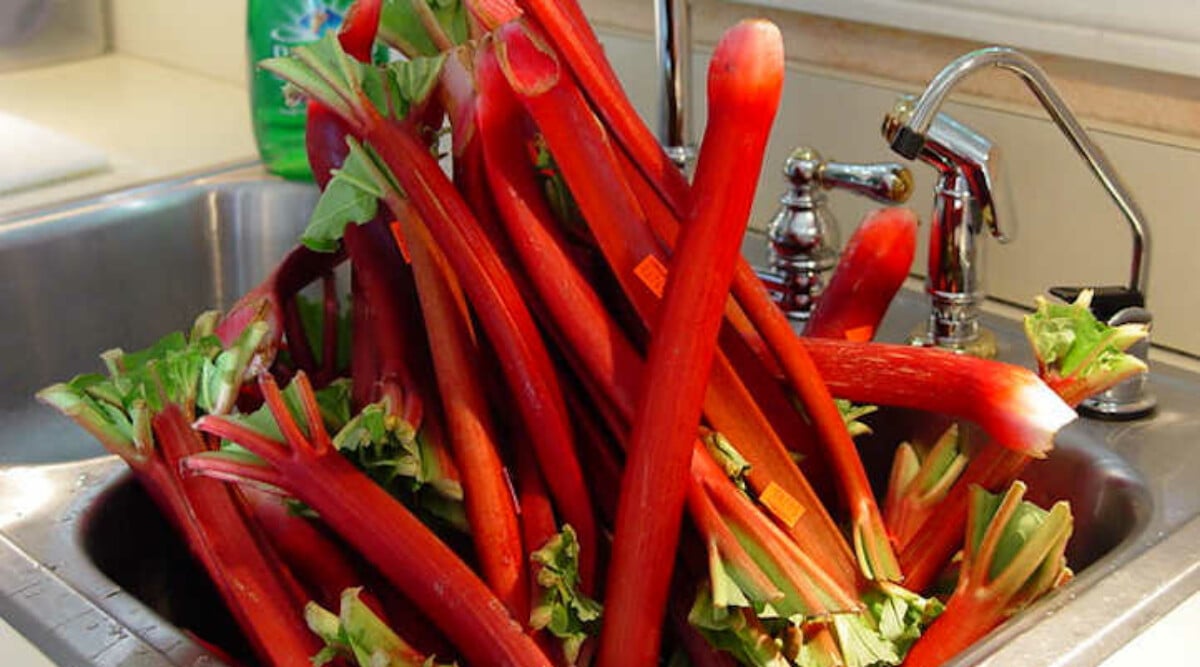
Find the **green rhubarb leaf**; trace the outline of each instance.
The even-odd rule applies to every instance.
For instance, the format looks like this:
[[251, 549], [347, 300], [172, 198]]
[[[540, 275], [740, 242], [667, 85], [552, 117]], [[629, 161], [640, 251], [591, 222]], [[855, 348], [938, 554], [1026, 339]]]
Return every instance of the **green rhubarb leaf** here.
[[352, 417], [352, 406], [351, 402], [352, 382], [349, 378], [339, 378], [326, 386], [316, 391], [315, 394], [322, 418], [328, 432], [336, 433], [344, 429]]
[[361, 89], [362, 73], [370, 67], [358, 62], [348, 56], [341, 47], [334, 32], [329, 30], [320, 40], [294, 48], [288, 56], [267, 59], [259, 62], [260, 67], [275, 74], [288, 83], [287, 96], [290, 100], [296, 100], [301, 96], [317, 101], [341, 115], [349, 116], [358, 105], [357, 95]]
[[882, 584], [863, 593], [863, 601], [880, 637], [891, 644], [898, 655], [903, 657], [924, 631], [944, 610], [944, 605], [935, 597], [925, 597], [894, 584]]
[[[862, 592], [863, 611], [852, 613], [836, 613], [827, 618], [806, 619], [801, 627], [805, 628], [810, 623], [829, 624], [836, 646], [835, 655], [823, 644], [805, 642], [795, 653], [794, 662], [798, 665], [843, 665], [847, 667], [870, 667], [900, 665], [911, 646], [942, 611], [944, 606], [936, 599], [923, 597], [892, 583], [880, 583]], [[805, 637], [810, 633], [801, 632]]]
[[169, 333], [144, 349], [127, 353], [119, 349], [108, 350], [101, 355], [109, 375], [89, 374], [78, 376], [69, 382], [53, 385], [38, 393], [38, 398], [74, 421], [99, 440], [109, 450], [131, 460], [143, 460], [154, 447], [151, 418], [170, 404], [180, 407], [188, 418], [195, 418], [197, 409], [207, 411], [214, 408], [213, 387], [220, 384], [214, 377], [226, 378], [231, 384], [230, 393], [236, 396], [236, 386], [242, 382], [244, 366], [237, 361], [248, 359], [247, 346], [252, 351], [262, 333], [249, 326], [240, 340], [227, 351], [212, 332], [215, 319], [210, 312], [198, 317], [189, 337], [180, 332]]
[[153, 413], [160, 412], [168, 403], [180, 406], [187, 415], [194, 417], [200, 382], [205, 366], [222, 352], [221, 342], [213, 335], [203, 335], [199, 339], [189, 340], [180, 332], [171, 332], [143, 350], [127, 353], [119, 349], [108, 350], [100, 355], [110, 375], [103, 381], [93, 381], [88, 390], [93, 396], [102, 396], [112, 404], [128, 411], [134, 403], [143, 403]]
[[952, 424], [924, 454], [908, 442], [901, 443], [894, 456], [888, 491], [889, 496], [886, 506], [889, 522], [900, 520], [899, 512], [910, 512], [929, 511], [948, 494], [950, 489], [961, 475], [969, 458], [964, 452], [963, 440], [958, 424]]
[[333, 170], [332, 177], [322, 194], [310, 218], [309, 224], [300, 240], [309, 248], [321, 252], [331, 252], [336, 250], [348, 224], [362, 224], [374, 218], [378, 209], [378, 201], [390, 192], [401, 192], [390, 171], [372, 149], [351, 138], [347, 138], [349, 152], [341, 168]]
[[852, 437], [856, 437], [860, 435], [870, 434], [872, 431], [868, 425], [860, 421], [862, 417], [876, 412], [878, 408], [872, 405], [856, 405], [847, 400], [841, 399], [835, 399], [835, 403], [841, 414], [848, 431]]
[[960, 577], [966, 577], [965, 588], [962, 580], [955, 594], [985, 595], [1007, 614], [1013, 613], [1052, 589], [1070, 576], [1065, 557], [1065, 549], [1073, 528], [1073, 520], [1069, 506], [1065, 501], [1058, 501], [1048, 511], [1023, 499], [1026, 487], [1018, 480], [1002, 495], [992, 494], [978, 487], [972, 487], [968, 522], [967, 543]]
[[469, 37], [466, 9], [460, 0], [384, 0], [379, 27], [379, 39], [389, 46], [412, 58], [420, 56], [433, 56], [440, 52], [432, 32], [437, 30], [446, 41], [456, 45], [464, 43]]
[[321, 665], [340, 657], [352, 658], [359, 667], [435, 667], [434, 657], [426, 657], [409, 644], [393, 630], [368, 606], [360, 598], [361, 588], [353, 588], [345, 590], [341, 597], [339, 614], [334, 614], [312, 601], [305, 606], [305, 619], [310, 629], [324, 641], [327, 646], [313, 658], [314, 665]]
[[329, 181], [311, 215], [309, 223], [301, 237], [301, 242], [310, 249], [320, 252], [334, 252], [338, 247], [346, 226], [351, 223], [362, 224], [374, 219], [378, 209], [378, 200], [385, 194], [377, 179], [378, 167], [373, 156], [357, 142], [350, 140], [350, 150], [341, 168], [334, 170]]
[[415, 431], [410, 424], [392, 415], [392, 411], [383, 403], [375, 403], [365, 407], [346, 424], [334, 437], [334, 446], [353, 460], [385, 488], [390, 488], [400, 480], [407, 480], [413, 491], [419, 485], [422, 474], [421, 452]]
[[420, 510], [427, 518], [434, 519], [460, 532], [469, 532], [464, 506], [462, 485], [445, 470], [441, 469], [435, 443], [431, 441], [429, 433], [416, 431], [411, 424], [395, 414], [395, 409], [386, 401], [366, 406], [332, 437], [334, 446], [385, 490], [412, 508]]
[[743, 584], [724, 560], [717, 549], [709, 548], [709, 594], [714, 605], [722, 607], [738, 607], [753, 608], [755, 604], [752, 599], [759, 602], [758, 608], [762, 608], [763, 604], [759, 597], [752, 594], [748, 595], [743, 589]]
[[207, 359], [202, 367], [197, 403], [206, 413], [221, 415], [231, 412], [235, 405], [241, 386], [252, 377], [251, 364], [260, 345], [269, 333], [269, 326], [265, 321], [259, 320], [245, 327], [235, 342], [227, 349], [221, 351], [213, 358]]
[[688, 620], [714, 648], [728, 653], [741, 664], [757, 667], [788, 667], [789, 663], [783, 652], [782, 642], [774, 636], [766, 625], [756, 617], [752, 610], [741, 607], [730, 607], [714, 602], [712, 591], [706, 583], [700, 586], [695, 600], [689, 612]]
[[387, 90], [391, 113], [394, 118], [406, 118], [411, 109], [419, 105], [433, 95], [437, 87], [447, 54], [439, 54], [431, 57], [423, 57], [389, 63], [384, 69], [388, 85]]
[[78, 386], [73, 382], [57, 383], [40, 390], [36, 395], [38, 400], [51, 407], [76, 423], [96, 439], [109, 451], [120, 455], [124, 458], [141, 457], [134, 445], [133, 428], [133, 421], [125, 412], [97, 399]]
[[830, 655], [826, 649], [813, 642], [802, 642], [793, 652], [788, 654], [794, 667], [844, 667], [844, 662], [839, 655]]
[[[1071, 532], [1070, 512], [1065, 503], [1058, 503], [1049, 511], [1023, 499], [1013, 503], [1013, 498], [1022, 498], [1026, 487], [1022, 482], [1015, 482], [1006, 494], [993, 494], [974, 486], [971, 498], [971, 512], [970, 557], [978, 557], [988, 537], [995, 541], [993, 549], [985, 554], [990, 560], [987, 569], [989, 579], [995, 581], [1014, 568], [1023, 566], [1032, 573], [1036, 568], [1023, 559], [1036, 558], [1039, 563], [1062, 554], [1043, 554], [1038, 551], [1048, 544], [1062, 540], [1061, 534]], [[1012, 504], [1010, 512], [1001, 511]], [[1034, 545], [1032, 553], [1029, 545]]]
[[1036, 300], [1036, 311], [1024, 318], [1024, 330], [1035, 352], [1041, 373], [1063, 378], [1075, 378], [1093, 388], [1110, 376], [1114, 382], [1145, 369], [1144, 363], [1124, 351], [1149, 334], [1146, 325], [1130, 324], [1113, 327], [1096, 319], [1090, 309], [1092, 294], [1091, 290], [1084, 290], [1072, 304], [1054, 303], [1040, 296]]
[[563, 649], [569, 663], [575, 663], [584, 640], [599, 633], [602, 607], [599, 603], [584, 595], [579, 589], [579, 574], [578, 569], [579, 547], [575, 532], [570, 525], [564, 525], [561, 531], [530, 555], [531, 561], [537, 565], [536, 582], [540, 592], [531, 611], [530, 626], [534, 629], [545, 629], [563, 642]]
[[261, 61], [259, 65], [286, 81], [285, 93], [290, 100], [311, 99], [327, 107], [343, 118], [364, 119], [364, 102], [371, 105], [382, 117], [398, 120], [403, 119], [411, 108], [424, 101], [433, 93], [445, 56], [437, 53], [381, 65], [360, 62], [345, 52], [335, 34], [327, 33], [320, 40], [294, 48], [290, 55]]
[[897, 651], [894, 644], [883, 637], [878, 628], [866, 614], [834, 614], [832, 618], [835, 635], [846, 667], [871, 667], [881, 665], [899, 665], [902, 657]]
[[343, 634], [338, 615], [311, 601], [304, 606], [304, 617], [308, 628], [322, 640], [325, 645], [311, 660], [313, 667], [321, 667], [341, 657], [349, 657], [348, 642]]

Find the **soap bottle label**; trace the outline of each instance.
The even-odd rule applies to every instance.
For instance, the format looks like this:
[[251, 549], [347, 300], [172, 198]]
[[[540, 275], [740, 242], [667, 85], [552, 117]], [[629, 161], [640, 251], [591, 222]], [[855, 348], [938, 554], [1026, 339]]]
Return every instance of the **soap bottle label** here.
[[289, 105], [283, 93], [283, 81], [274, 74], [257, 67], [257, 63], [264, 59], [289, 55], [294, 47], [317, 41], [328, 31], [337, 31], [352, 0], [251, 0], [248, 7], [247, 27], [251, 90], [251, 104], [254, 133], [262, 161], [268, 170], [285, 178], [311, 180], [312, 176], [308, 163], [304, 144], [305, 109], [303, 104]]

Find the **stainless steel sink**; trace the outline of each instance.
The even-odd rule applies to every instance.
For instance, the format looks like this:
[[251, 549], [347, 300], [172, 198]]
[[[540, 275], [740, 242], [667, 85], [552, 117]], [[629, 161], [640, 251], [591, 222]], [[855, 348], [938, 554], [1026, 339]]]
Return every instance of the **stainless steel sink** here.
[[[311, 188], [267, 178], [255, 167], [129, 191], [20, 218], [0, 219], [0, 309], [7, 323], [0, 336], [0, 548], [0, 615], [53, 659], [63, 665], [218, 665], [191, 633], [240, 654], [238, 634], [159, 515], [116, 460], [75, 427], [32, 400], [32, 393], [48, 383], [99, 368], [96, 353], [113, 345], [133, 349], [187, 324], [203, 308], [223, 308], [260, 280], [293, 243], [315, 198]], [[1200, 549], [1200, 450], [1200, 375], [1158, 364], [1149, 382], [1161, 405], [1155, 417], [1128, 424], [1081, 420], [1061, 433], [1054, 455], [1027, 471], [1032, 494], [1040, 499], [1069, 498], [1078, 521], [1070, 555], [1079, 576], [1069, 585], [990, 636], [961, 658], [964, 664], [1089, 665], [1099, 661], [1200, 586], [1195, 553]], [[884, 337], [898, 341], [923, 318], [923, 298], [905, 291], [889, 316]], [[987, 314], [1008, 358], [1028, 362], [1015, 320]], [[749, 238], [748, 252], [757, 253], [762, 239]]]

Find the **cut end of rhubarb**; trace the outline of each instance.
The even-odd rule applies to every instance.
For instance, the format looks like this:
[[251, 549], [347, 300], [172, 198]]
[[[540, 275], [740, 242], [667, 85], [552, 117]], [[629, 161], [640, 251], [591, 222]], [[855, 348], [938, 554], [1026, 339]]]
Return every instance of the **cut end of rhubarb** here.
[[552, 89], [562, 77], [562, 71], [557, 54], [546, 40], [534, 32], [531, 26], [521, 21], [515, 21], [506, 24], [497, 29], [496, 55], [501, 69], [510, 85], [518, 94], [531, 97], [540, 95]]
[[468, 10], [476, 21], [487, 30], [494, 30], [506, 23], [519, 18], [524, 14], [518, 4], [512, 0], [475, 0], [468, 3]]
[[988, 429], [999, 438], [1001, 444], [1013, 450], [1034, 458], [1044, 458], [1053, 447], [1053, 438], [1058, 431], [1076, 419], [1078, 414], [1052, 389], [1031, 373], [1018, 379], [1013, 385], [1010, 400], [1003, 402], [1007, 409], [994, 415], [995, 419], [1007, 422], [996, 430]]

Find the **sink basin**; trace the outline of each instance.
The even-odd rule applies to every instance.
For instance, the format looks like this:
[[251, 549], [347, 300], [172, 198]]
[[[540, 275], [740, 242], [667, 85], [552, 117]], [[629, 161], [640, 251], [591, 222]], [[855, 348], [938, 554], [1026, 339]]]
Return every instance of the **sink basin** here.
[[[49, 383], [98, 368], [97, 352], [118, 345], [132, 350], [189, 323], [200, 309], [226, 307], [263, 277], [294, 242], [316, 197], [312, 188], [272, 179], [253, 166], [121, 193], [20, 218], [0, 219], [0, 311], [9, 314], [1, 332], [0, 401], [0, 573], [0, 615], [58, 663], [76, 665], [220, 665], [204, 642], [216, 644], [236, 657], [245, 654], [241, 641], [201, 574], [121, 463], [73, 425], [32, 400], [33, 392]], [[1127, 424], [1081, 419], [1060, 433], [1053, 456], [1027, 469], [1031, 497], [1044, 503], [1060, 498], [1070, 499], [1078, 527], [1068, 551], [1077, 579], [993, 633], [959, 658], [961, 664], [1092, 665], [1200, 587], [1195, 553], [1200, 549], [1200, 495], [1193, 484], [1200, 476], [1200, 375], [1157, 363], [1148, 383], [1161, 405], [1156, 416]], [[898, 341], [923, 318], [924, 300], [917, 292], [903, 292], [890, 312], [882, 337]], [[1028, 364], [1017, 321], [991, 312], [984, 321], [996, 331], [1003, 356]], [[749, 255], [763, 244], [753, 236], [746, 242]]]

